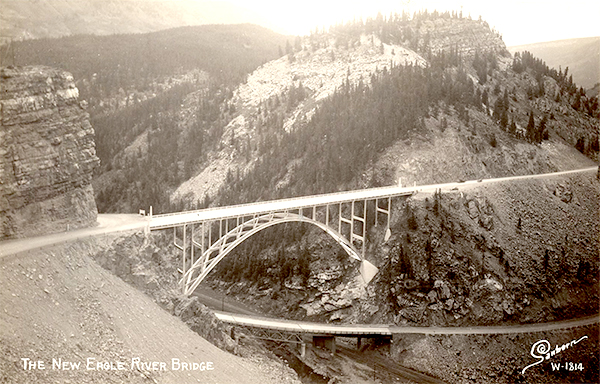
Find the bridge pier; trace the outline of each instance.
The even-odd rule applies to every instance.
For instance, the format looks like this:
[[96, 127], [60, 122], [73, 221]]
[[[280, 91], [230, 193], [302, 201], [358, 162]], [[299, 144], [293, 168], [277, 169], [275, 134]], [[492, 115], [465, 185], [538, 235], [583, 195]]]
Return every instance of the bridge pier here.
[[333, 354], [331, 355], [335, 355], [336, 349], [336, 345], [335, 336], [327, 335], [318, 335], [320, 336], [315, 335], [314, 337], [313, 335], [313, 346], [327, 349]]
[[186, 266], [186, 249], [187, 243], [186, 238], [187, 226], [185, 223], [183, 226], [183, 230], [182, 257], [182, 269], [184, 276], [187, 271]]
[[362, 263], [361, 264], [359, 270], [362, 277], [366, 284], [368, 284], [377, 273], [378, 272], [378, 268], [371, 263], [365, 259], [360, 262]]

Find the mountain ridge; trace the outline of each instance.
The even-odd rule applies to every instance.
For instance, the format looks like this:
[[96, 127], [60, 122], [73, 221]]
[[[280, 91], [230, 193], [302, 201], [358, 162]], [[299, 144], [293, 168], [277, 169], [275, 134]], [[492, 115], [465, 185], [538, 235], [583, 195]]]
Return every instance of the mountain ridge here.
[[600, 82], [600, 36], [579, 38], [542, 42], [508, 47], [508, 50], [512, 53], [524, 51], [528, 51], [545, 61], [551, 67], [557, 68], [560, 67], [564, 70], [568, 67], [573, 76], [575, 82], [588, 89]]
[[165, 0], [144, 1], [140, 0], [117, 1], [113, 0], [40, 0], [33, 1], [1, 0], [0, 31], [2, 41], [57, 37], [81, 34], [103, 35], [125, 33], [142, 33], [167, 29], [175, 27], [208, 24], [234, 24], [251, 22], [273, 28], [264, 18], [252, 11], [226, 2], [182, 0], [171, 1]]
[[[555, 98], [560, 87], [558, 81], [549, 78], [552, 71], [540, 63], [534, 64], [549, 75], [546, 79], [523, 70], [521, 62], [538, 63], [529, 56], [510, 58], [499, 36], [492, 33], [486, 23], [471, 20], [438, 16], [417, 23], [401, 20], [397, 21], [404, 30], [385, 25], [372, 35], [359, 33], [355, 26], [344, 26], [327, 34], [306, 37], [296, 43], [286, 56], [259, 68], [234, 93], [232, 101], [237, 107], [231, 123], [226, 127], [220, 147], [229, 153], [216, 164], [203, 166], [205, 170], [197, 173], [198, 183], [191, 179], [183, 183], [171, 197], [175, 200], [183, 198], [200, 203], [203, 198], [218, 197], [225, 204], [224, 191], [217, 192], [219, 184], [230, 190], [236, 186], [239, 179], [247, 177], [259, 157], [255, 149], [268, 140], [256, 139], [265, 134], [260, 127], [270, 120], [277, 119], [279, 126], [273, 133], [281, 137], [298, 129], [306, 129], [325, 100], [318, 87], [328, 87], [327, 98], [343, 87], [353, 87], [360, 83], [369, 88], [371, 74], [388, 70], [395, 65], [417, 63], [422, 66], [434, 66], [436, 60], [445, 60], [454, 63], [464, 59], [463, 73], [465, 86], [477, 88], [484, 105], [483, 112], [476, 103], [466, 113], [446, 103], [432, 108], [433, 118], [421, 124], [427, 128], [414, 138], [437, 137], [437, 126], [443, 126], [442, 132], [451, 120], [459, 122], [455, 127], [467, 128], [473, 133], [459, 139], [467, 143], [463, 148], [476, 148], [472, 151], [477, 163], [483, 160], [488, 166], [473, 167], [470, 174], [456, 175], [462, 179], [546, 171], [563, 168], [557, 164], [547, 168], [543, 163], [553, 163], [546, 157], [561, 150], [522, 146], [529, 148], [537, 163], [515, 167], [519, 161], [512, 161], [502, 166], [495, 164], [498, 154], [490, 154], [491, 159], [478, 159], [484, 152], [477, 148], [486, 148], [502, 136], [492, 128], [501, 122], [508, 131], [508, 114], [512, 113], [513, 137], [525, 139], [528, 114], [532, 107], [538, 116], [571, 116], [567, 119], [558, 117], [536, 124], [551, 124], [573, 147], [578, 139], [562, 126], [582, 123], [575, 111], [546, 102], [547, 98]], [[300, 159], [285, 159], [289, 164], [286, 170], [270, 173], [275, 177], [266, 184], [276, 186], [267, 198], [274, 198], [289, 182], [289, 178], [303, 165]], [[449, 182], [453, 179], [419, 178], [414, 168], [408, 173], [384, 176], [382, 171], [373, 171], [377, 184], [392, 184], [400, 177], [417, 182]], [[367, 46], [371, 47], [365, 59], [375, 65], [362, 70], [352, 66], [362, 60], [359, 52]], [[506, 142], [502, 137], [500, 146], [491, 148], [496, 152], [505, 150], [511, 152], [518, 141], [510, 140]], [[360, 188], [370, 186], [374, 179], [366, 180], [337, 188]], [[445, 34], [434, 32], [435, 28], [452, 29], [457, 24], [461, 33]], [[246, 184], [230, 194], [239, 197], [245, 195], [251, 186]], [[346, 75], [336, 84], [332, 75], [326, 75], [334, 69]], [[518, 158], [529, 151], [520, 150], [505, 156]], [[237, 149], [232, 148], [230, 137], [240, 138]], [[257, 99], [252, 102], [239, 101], [239, 95]], [[499, 108], [505, 110], [507, 120], [502, 123]], [[539, 98], [534, 96], [534, 88], [545, 92]], [[593, 133], [589, 121], [585, 129]], [[278, 103], [288, 104], [286, 108], [278, 107]], [[251, 89], [253, 94], [244, 93], [244, 89]], [[472, 41], [481, 48], [474, 50]], [[404, 44], [398, 45], [398, 39], [404, 39]], [[299, 88], [302, 94], [300, 98], [296, 97]], [[449, 95], [453, 91], [440, 89]], [[571, 84], [569, 92], [576, 93]], [[565, 124], [557, 124], [562, 118]], [[490, 164], [495, 170], [490, 173]], [[444, 36], [439, 42], [436, 37]], [[589, 144], [594, 140], [592, 133]], [[455, 77], [455, 71], [448, 71]], [[437, 50], [439, 57], [432, 50]]]

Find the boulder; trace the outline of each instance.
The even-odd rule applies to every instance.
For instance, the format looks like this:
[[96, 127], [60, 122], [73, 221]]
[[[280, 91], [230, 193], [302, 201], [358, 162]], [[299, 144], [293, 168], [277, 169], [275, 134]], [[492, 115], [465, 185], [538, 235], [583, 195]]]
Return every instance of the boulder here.
[[571, 190], [564, 184], [559, 184], [555, 187], [554, 194], [555, 196], [559, 197], [562, 201], [566, 203], [570, 203], [572, 201], [573, 195]]
[[436, 280], [434, 283], [434, 288], [436, 288], [440, 299], [445, 300], [451, 298], [451, 290], [449, 284], [442, 280]]

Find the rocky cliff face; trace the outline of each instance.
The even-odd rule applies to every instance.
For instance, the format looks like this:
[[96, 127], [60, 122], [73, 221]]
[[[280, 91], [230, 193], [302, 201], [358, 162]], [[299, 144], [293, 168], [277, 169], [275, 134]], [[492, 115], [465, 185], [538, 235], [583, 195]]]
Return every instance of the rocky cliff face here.
[[500, 54], [508, 53], [501, 36], [496, 32], [491, 30], [487, 22], [481, 20], [477, 21], [464, 18], [439, 18], [425, 21], [421, 23], [417, 23], [416, 29], [418, 33], [420, 46], [428, 45], [433, 52], [442, 51], [448, 52], [453, 49], [455, 49], [465, 56], [473, 56], [477, 51], [482, 52], [494, 52]]
[[92, 172], [99, 162], [95, 152], [94, 131], [89, 121], [89, 116], [78, 99], [79, 94], [71, 74], [49, 67], [32, 67], [14, 68], [0, 68], [0, 98], [2, 127], [0, 131], [0, 238], [23, 237], [93, 225], [96, 221], [97, 211], [91, 184]]

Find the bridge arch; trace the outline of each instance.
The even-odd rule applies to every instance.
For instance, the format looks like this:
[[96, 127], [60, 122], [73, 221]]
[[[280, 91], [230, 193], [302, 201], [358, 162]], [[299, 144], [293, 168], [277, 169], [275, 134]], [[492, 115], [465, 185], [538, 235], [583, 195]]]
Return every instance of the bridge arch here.
[[[185, 272], [181, 281], [184, 286], [184, 291], [185, 295], [190, 295], [211, 271], [215, 268], [217, 264], [240, 244], [255, 234], [269, 227], [280, 224], [290, 222], [304, 222], [315, 225], [323, 230], [333, 238], [346, 252], [351, 257], [361, 262], [361, 273], [366, 269], [368, 273], [374, 275], [376, 272], [376, 268], [362, 257], [360, 252], [352, 245], [352, 243], [341, 234], [327, 225], [314, 219], [303, 216], [298, 214], [285, 212], [262, 215], [242, 223], [224, 235], [204, 251], [199, 259], [195, 261], [189, 269]], [[202, 245], [193, 240], [193, 245], [202, 249]], [[373, 277], [367, 277], [363, 273], [363, 278], [368, 281]]]

